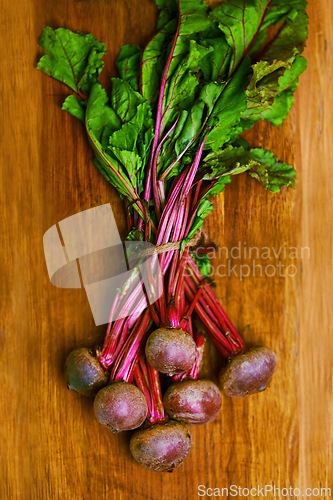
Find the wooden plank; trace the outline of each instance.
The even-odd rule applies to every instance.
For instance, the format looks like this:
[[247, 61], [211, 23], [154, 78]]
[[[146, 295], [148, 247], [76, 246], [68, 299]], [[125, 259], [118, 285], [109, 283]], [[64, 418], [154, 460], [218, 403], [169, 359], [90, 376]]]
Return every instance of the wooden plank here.
[[310, 20], [310, 35], [306, 52], [309, 70], [304, 75], [297, 105], [297, 122], [299, 126], [300, 140], [297, 146], [297, 155], [302, 171], [299, 199], [301, 206], [301, 229], [299, 236], [300, 244], [311, 247], [311, 258], [304, 261], [300, 284], [301, 298], [300, 321], [300, 355], [299, 376], [301, 396], [300, 403], [300, 483], [304, 488], [313, 485], [320, 487], [332, 487], [333, 481], [332, 459], [333, 445], [333, 383], [332, 316], [331, 303], [333, 295], [332, 275], [333, 265], [333, 186], [331, 176], [333, 160], [332, 144], [333, 116], [332, 78], [333, 28], [333, 6], [330, 1], [310, 2], [308, 9]]
[[[93, 206], [111, 202], [121, 233], [125, 232], [124, 210], [118, 197], [91, 164], [92, 155], [80, 124], [59, 109], [65, 92], [59, 84], [36, 71], [37, 40], [44, 25], [63, 26], [93, 34], [108, 45], [103, 83], [108, 86], [108, 77], [115, 72], [114, 60], [122, 43], [144, 43], [154, 30], [155, 9], [151, 1], [107, 0], [42, 2], [21, 0], [20, 5], [0, 0], [2, 15], [0, 49], [4, 57], [0, 78], [2, 101], [1, 193], [0, 217], [2, 224], [0, 346], [1, 361], [1, 470], [0, 499], [73, 499], [118, 498], [177, 499], [196, 498], [200, 484], [210, 487], [273, 485], [281, 487], [332, 487], [332, 359], [330, 313], [332, 294], [332, 186], [330, 171], [332, 162], [331, 139], [333, 105], [331, 87], [333, 42], [332, 31], [333, 5], [327, 0], [309, 1], [310, 35], [306, 53], [310, 68], [301, 78], [294, 107], [287, 121], [279, 129], [261, 123], [249, 136], [250, 143], [272, 149], [278, 157], [294, 164], [299, 172], [299, 183], [296, 192], [283, 190], [278, 196], [266, 192], [245, 176], [236, 179], [215, 202], [215, 210], [205, 225], [207, 240], [227, 249], [214, 259], [216, 290], [236, 325], [248, 343], [269, 345], [278, 353], [279, 363], [274, 382], [268, 392], [243, 400], [224, 399], [220, 417], [207, 426], [192, 428], [193, 448], [185, 465], [170, 474], [154, 474], [136, 465], [129, 456], [127, 435], [113, 436], [93, 419], [91, 402], [66, 390], [62, 375], [62, 366], [67, 353], [76, 345], [91, 345], [103, 338], [105, 327], [95, 327], [84, 291], [53, 288], [48, 279], [43, 253], [42, 236], [46, 230], [61, 219]], [[279, 261], [285, 267], [296, 265], [295, 277], [291, 267], [285, 276], [268, 276]], [[302, 247], [310, 247], [310, 259], [305, 251], [295, 260], [291, 248], [300, 252]], [[235, 267], [228, 279], [224, 275], [229, 261]], [[240, 271], [247, 272], [254, 263], [249, 276], [240, 280]], [[246, 253], [250, 247], [258, 248], [259, 255]], [[270, 259], [263, 254], [265, 246], [271, 251]], [[278, 260], [272, 253], [274, 249], [281, 252]], [[214, 354], [214, 368], [221, 360]]]

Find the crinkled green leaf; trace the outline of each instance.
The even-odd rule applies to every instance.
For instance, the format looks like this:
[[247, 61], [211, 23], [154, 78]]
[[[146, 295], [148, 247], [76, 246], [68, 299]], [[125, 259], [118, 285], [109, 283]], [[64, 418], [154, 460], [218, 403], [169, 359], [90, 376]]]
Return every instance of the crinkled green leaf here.
[[190, 40], [188, 44], [187, 54], [178, 65], [168, 83], [167, 88], [163, 102], [162, 113], [163, 111], [162, 127], [173, 121], [174, 117], [178, 115], [179, 109], [189, 109], [195, 100], [196, 94], [196, 88], [199, 87], [199, 83], [197, 75], [200, 65], [201, 60], [208, 54], [211, 49], [202, 46], [193, 40]]
[[249, 150], [251, 151], [251, 157], [249, 162], [250, 168], [248, 171], [249, 175], [258, 181], [267, 189], [273, 192], [278, 192], [282, 187], [286, 186], [295, 187], [296, 173], [295, 169], [290, 165], [278, 161], [276, 157], [270, 151], [259, 148]]
[[247, 102], [246, 95], [244, 89], [247, 82], [248, 67], [249, 63], [246, 59], [234, 76], [225, 87], [216, 102], [207, 122], [207, 126], [210, 128], [205, 145], [205, 149], [209, 148], [217, 152], [224, 144], [230, 140], [233, 128], [239, 122], [242, 112], [246, 110]]
[[112, 83], [111, 96], [110, 100], [113, 108], [119, 118], [123, 122], [127, 122], [131, 120], [136, 114], [138, 106], [146, 100], [137, 92], [131, 87], [129, 83], [121, 79], [117, 78], [111, 78]]
[[206, 175], [206, 178], [214, 178], [231, 174], [236, 171], [238, 174], [238, 169], [248, 169], [247, 163], [249, 158], [249, 147], [246, 141], [243, 145], [236, 146], [230, 145], [227, 147], [216, 152], [212, 152], [205, 157], [203, 163], [204, 168], [209, 170], [209, 174]]
[[286, 22], [288, 20], [293, 20], [297, 15], [299, 11], [305, 11], [307, 3], [307, 0], [270, 0], [262, 23], [262, 30], [273, 24], [278, 24]]
[[[153, 139], [154, 135], [153, 121], [150, 108], [146, 102], [142, 102], [137, 106], [135, 114], [131, 120], [124, 122], [118, 130], [113, 132], [109, 138], [109, 146], [107, 150], [111, 155], [114, 147], [118, 150], [123, 150], [129, 154], [129, 163], [124, 165], [132, 181], [133, 185], [137, 185], [138, 192], [140, 193], [143, 184], [145, 173], [144, 169], [148, 163], [151, 143]], [[120, 158], [119, 153], [115, 153], [115, 156], [121, 161], [126, 157]]]
[[268, 0], [251, 0], [251, 2], [244, 0], [226, 0], [217, 6], [212, 12], [212, 17], [218, 21], [220, 30], [224, 33], [228, 44], [232, 50], [232, 56], [230, 61], [229, 76], [233, 73], [241, 63], [245, 56], [249, 53], [255, 42], [258, 44], [263, 41], [264, 34], [260, 33], [260, 28], [262, 24], [266, 10]]
[[116, 65], [119, 72], [120, 76], [124, 81], [128, 82], [135, 91], [139, 91], [140, 69], [140, 62], [142, 51], [141, 47], [136, 44], [129, 44], [121, 47], [120, 52], [116, 61]]
[[149, 104], [153, 106], [157, 101], [159, 94], [162, 73], [166, 63], [169, 47], [172, 37], [176, 31], [177, 23], [177, 19], [172, 19], [159, 31], [156, 34], [147, 45], [142, 54], [141, 75], [141, 92], [144, 98], [145, 97]]
[[160, 11], [157, 24], [157, 29], [158, 31], [164, 27], [167, 23], [177, 18], [178, 12], [178, 4], [177, 0], [155, 0], [155, 2]]
[[[270, 63], [267, 61], [262, 60], [252, 66], [253, 73], [250, 81], [247, 87], [246, 92], [249, 103], [262, 102], [273, 102], [275, 97], [280, 91], [284, 90], [280, 84], [280, 78], [288, 69], [289, 71], [293, 62], [294, 62], [295, 56], [291, 56], [287, 61], [275, 60]], [[293, 82], [289, 82], [288, 86]]]
[[215, 178], [221, 176], [222, 180], [226, 176], [242, 173], [246, 171], [267, 189], [273, 192], [277, 192], [284, 186], [295, 187], [296, 172], [293, 167], [283, 162], [279, 162], [275, 156], [270, 151], [259, 148], [250, 149], [244, 141], [243, 145], [234, 147], [230, 146], [216, 153], [211, 153], [205, 157], [204, 164], [205, 168], [209, 170], [209, 174], [206, 175], [207, 178]]
[[[246, 112], [243, 116], [254, 121], [264, 118], [276, 125], [280, 125], [287, 115], [293, 103], [293, 94], [297, 87], [300, 74], [306, 69], [306, 59], [299, 55], [303, 50], [307, 34], [308, 19], [305, 10], [305, 2], [283, 5], [284, 2], [276, 2], [272, 2], [276, 8], [275, 15], [279, 11], [284, 22], [275, 37], [268, 43], [262, 47], [259, 53], [260, 60], [252, 66], [253, 74], [247, 90], [248, 103]], [[281, 17], [277, 20], [281, 21]]]
[[109, 148], [112, 152], [112, 148], [118, 148], [120, 149], [138, 152], [137, 141], [138, 143], [139, 133], [141, 129], [140, 124], [142, 128], [142, 117], [139, 113], [139, 117], [135, 116], [131, 121], [123, 123], [121, 127], [109, 136]]
[[211, 47], [210, 51], [201, 63], [201, 69], [203, 73], [204, 79], [207, 82], [224, 79], [227, 79], [232, 51], [226, 40], [225, 36], [221, 31], [217, 29], [216, 23], [212, 22], [208, 29], [199, 34], [199, 43], [206, 47]]
[[279, 78], [280, 93], [288, 90], [292, 90], [293, 92], [296, 90], [298, 83], [298, 79], [300, 75], [306, 70], [307, 66], [307, 60], [303, 56], [297, 55], [294, 60], [290, 68], [286, 69]]
[[109, 105], [109, 100], [105, 91], [100, 84], [96, 84], [92, 87], [87, 105], [86, 116], [86, 126], [101, 144], [104, 151], [109, 143], [109, 137], [111, 133], [117, 130], [121, 127], [122, 122], [115, 110]]
[[124, 179], [128, 179], [134, 189], [142, 184], [144, 173], [142, 168], [145, 164], [146, 158], [153, 135], [153, 123], [150, 108], [140, 95], [131, 88], [128, 83], [118, 79], [113, 79], [113, 88], [111, 94], [113, 106], [109, 105], [109, 100], [104, 89], [98, 83], [92, 88], [88, 102], [86, 116], [86, 126], [90, 134], [94, 139], [94, 146], [99, 143], [100, 147], [97, 152], [97, 156], [100, 162], [105, 166], [111, 165]]
[[97, 159], [96, 165], [106, 178], [121, 192], [126, 195], [133, 198], [135, 190], [135, 184], [131, 182], [130, 176], [117, 157], [107, 150], [110, 135], [121, 126], [121, 122], [113, 109], [109, 106], [107, 96], [105, 91], [100, 84], [95, 84], [91, 90], [87, 105], [85, 122], [89, 140], [94, 151]]
[[175, 151], [176, 155], [180, 155], [183, 150], [198, 136], [202, 128], [203, 119], [203, 115], [205, 110], [205, 104], [202, 100], [198, 100], [192, 107], [187, 115], [187, 117], [182, 129], [181, 135], [180, 136], [175, 143]]
[[[259, 53], [259, 58], [268, 60], [289, 58], [296, 47], [299, 53], [303, 50], [305, 40], [307, 36], [307, 25], [305, 9], [307, 2], [295, 0], [290, 1], [282, 0], [239, 0], [225, 0], [213, 10], [211, 16], [218, 21], [220, 30], [223, 32], [232, 51], [232, 56], [230, 62], [229, 75], [233, 74], [247, 55], [255, 57]], [[267, 38], [267, 26], [284, 22], [279, 31], [272, 38]]]
[[121, 149], [114, 147], [111, 148], [112, 155], [116, 157], [120, 161], [127, 173], [131, 181], [132, 185], [136, 186], [136, 177], [138, 172], [142, 166], [142, 158], [138, 154], [133, 151], [129, 151], [124, 149]]
[[275, 63], [270, 64], [265, 61], [258, 62], [255, 66], [255, 70], [259, 69], [259, 74], [269, 70], [280, 65], [280, 69], [273, 70], [271, 74], [267, 73], [261, 80], [255, 81], [257, 75], [254, 73], [250, 84], [246, 91], [248, 97], [247, 108], [245, 112], [242, 116], [245, 118], [250, 118], [253, 122], [263, 118], [269, 121], [275, 125], [280, 125], [287, 116], [291, 108], [293, 101], [293, 96], [298, 84], [299, 76], [306, 68], [306, 59], [301, 56], [297, 55], [292, 59], [292, 63], [280, 61]]
[[38, 69], [69, 86], [74, 92], [88, 94], [93, 84], [97, 82], [104, 64], [101, 59], [106, 52], [105, 45], [97, 40], [90, 34], [84, 35], [80, 33], [74, 33], [68, 29], [60, 28], [55, 30], [50, 27], [45, 27], [38, 43], [44, 48], [45, 54], [39, 61], [37, 67]]
[[69, 95], [65, 100], [62, 106], [62, 109], [68, 112], [72, 115], [77, 118], [84, 123], [85, 122], [86, 102], [76, 98], [74, 95]]
[[135, 115], [129, 121], [125, 121], [117, 131], [113, 132], [109, 139], [109, 146], [132, 151], [139, 153], [141, 146], [140, 141], [142, 141], [142, 132], [145, 131], [147, 126], [152, 130], [153, 124], [150, 110], [145, 101], [137, 106]]
[[[296, 53], [301, 54], [304, 48], [308, 33], [308, 17], [305, 10], [306, 6], [306, 2], [302, 1], [295, 1], [293, 6], [289, 1], [287, 6], [288, 12], [287, 16], [284, 16], [284, 23], [275, 38], [261, 48], [260, 57], [263, 59], [271, 62], [276, 59], [286, 60]], [[281, 2], [272, 2], [275, 3], [283, 3]], [[273, 4], [272, 9], [275, 8]]]
[[231, 182], [231, 178], [229, 175], [223, 174], [216, 181], [211, 188], [207, 193], [206, 196], [214, 196], [220, 193], [224, 190], [225, 185]]
[[[157, 2], [159, 7], [169, 13], [160, 30], [147, 45], [143, 53], [142, 74], [142, 93], [151, 105], [155, 105], [160, 91], [163, 75], [166, 79], [166, 87], [163, 100], [163, 126], [167, 126], [168, 119], [174, 116], [176, 106], [181, 102], [184, 108], [195, 100], [194, 90], [198, 83], [195, 76], [199, 69], [199, 61], [208, 54], [211, 48], [202, 46], [195, 41], [196, 33], [206, 29], [210, 24], [208, 17], [208, 7], [204, 0], [179, 0], [177, 15], [175, 15], [175, 2]], [[173, 57], [167, 62], [171, 49]]]

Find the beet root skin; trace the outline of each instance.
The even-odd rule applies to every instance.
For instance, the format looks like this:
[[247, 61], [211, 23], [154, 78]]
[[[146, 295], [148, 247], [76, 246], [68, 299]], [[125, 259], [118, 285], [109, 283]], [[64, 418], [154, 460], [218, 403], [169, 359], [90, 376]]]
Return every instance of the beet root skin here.
[[218, 414], [221, 408], [222, 400], [221, 394], [219, 388], [210, 380], [204, 379], [202, 380], [190, 380], [178, 382], [170, 386], [164, 395], [163, 402], [165, 410], [171, 418], [177, 420], [193, 425], [199, 425], [207, 423], [213, 420]]
[[143, 394], [137, 387], [132, 384], [120, 381], [112, 383], [99, 391], [94, 400], [93, 408], [94, 414], [99, 423], [107, 427], [113, 432], [118, 432], [135, 429], [141, 426], [146, 419], [148, 408], [146, 400]]
[[245, 353], [241, 353], [230, 359], [226, 368], [220, 375], [219, 380], [221, 389], [225, 395], [232, 397], [238, 397], [247, 396], [264, 391], [271, 380], [275, 372], [277, 364], [277, 358], [275, 352], [266, 347], [254, 347], [248, 349]]
[[183, 463], [189, 453], [191, 446], [191, 436], [187, 427], [183, 423], [170, 420], [168, 423], [155, 424], [149, 427], [135, 431], [130, 440], [130, 450], [132, 455], [135, 460], [146, 468], [153, 471], [160, 472], [171, 471]]
[[169, 328], [159, 328], [150, 335], [147, 341], [145, 351], [147, 361], [155, 369], [170, 376], [188, 371], [195, 364], [197, 352], [195, 342], [191, 336], [181, 329]]
[[73, 350], [67, 357], [64, 368], [64, 375], [68, 388], [75, 391], [84, 396], [91, 397], [95, 396], [100, 389], [108, 383], [109, 376], [109, 372], [105, 371], [97, 359], [88, 348], [82, 347]]

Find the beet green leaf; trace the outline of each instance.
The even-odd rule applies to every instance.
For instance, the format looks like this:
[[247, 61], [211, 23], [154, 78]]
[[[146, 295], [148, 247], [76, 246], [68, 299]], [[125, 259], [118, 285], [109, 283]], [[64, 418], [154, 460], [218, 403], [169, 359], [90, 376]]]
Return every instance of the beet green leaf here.
[[81, 93], [88, 94], [93, 84], [97, 82], [104, 65], [101, 59], [106, 52], [106, 49], [104, 44], [95, 40], [91, 34], [85, 35], [78, 33], [74, 33], [68, 29], [60, 28], [55, 30], [50, 27], [45, 27], [39, 41], [40, 46], [44, 48], [45, 54], [38, 63], [37, 68], [49, 75], [65, 84], [80, 95]]

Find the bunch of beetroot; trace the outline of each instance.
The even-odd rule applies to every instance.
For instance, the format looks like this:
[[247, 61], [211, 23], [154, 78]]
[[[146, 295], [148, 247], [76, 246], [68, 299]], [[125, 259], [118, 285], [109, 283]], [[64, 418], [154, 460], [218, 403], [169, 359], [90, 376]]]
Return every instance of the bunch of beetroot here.
[[[274, 374], [277, 359], [273, 351], [263, 347], [247, 349], [206, 281], [201, 276], [186, 247], [181, 257], [175, 251], [170, 263], [169, 273], [163, 266], [163, 279], [174, 292], [167, 301], [167, 294], [162, 294], [159, 300], [139, 314], [135, 312], [125, 318], [110, 323], [105, 339], [103, 348], [94, 354], [86, 348], [76, 349], [68, 356], [65, 367], [65, 375], [68, 387], [84, 395], [94, 396], [94, 414], [98, 421], [113, 432], [137, 429], [131, 437], [130, 448], [132, 455], [140, 464], [154, 471], [171, 471], [183, 462], [191, 448], [191, 437], [187, 426], [208, 423], [217, 416], [221, 408], [222, 399], [219, 387], [212, 380], [198, 379], [205, 346], [205, 336], [202, 332], [202, 326], [221, 353], [230, 360], [219, 376], [221, 390], [228, 396], [246, 396], [264, 390]], [[130, 299], [135, 305], [136, 290], [134, 284], [130, 294], [119, 291], [119, 311]], [[162, 396], [159, 372], [169, 379], [168, 387]], [[173, 267], [178, 270], [170, 280]]]
[[[292, 104], [292, 96], [307, 61], [301, 56], [307, 33], [306, 1], [273, 0], [253, 2], [226, 0], [212, 10], [203, 0], [156, 0], [160, 12], [157, 32], [143, 50], [136, 45], [123, 45], [116, 63], [121, 78], [113, 78], [110, 95], [102, 88], [99, 79], [106, 47], [91, 36], [64, 29], [45, 28], [39, 43], [46, 51], [37, 68], [67, 85], [75, 92], [64, 101], [63, 108], [82, 121], [95, 155], [94, 163], [108, 181], [116, 188], [126, 204], [128, 228], [128, 249], [132, 272], [124, 286], [119, 289], [111, 308], [110, 319], [103, 345], [93, 351], [85, 348], [76, 349], [67, 358], [65, 372], [68, 387], [84, 395], [94, 396], [94, 413], [98, 421], [113, 432], [137, 429], [132, 436], [129, 446], [133, 457], [144, 466], [154, 471], [170, 471], [182, 463], [190, 450], [191, 437], [187, 426], [207, 423], [216, 417], [221, 407], [221, 392], [230, 397], [246, 396], [265, 390], [276, 369], [276, 356], [270, 349], [263, 347], [247, 348], [219, 302], [205, 276], [205, 268], [191, 249], [212, 206], [208, 198], [221, 192], [234, 175], [246, 172], [272, 192], [295, 184], [295, 170], [265, 149], [251, 147], [240, 135], [262, 117], [278, 126], [285, 119]], [[219, 389], [212, 381], [198, 379], [206, 335], [229, 362], [219, 376]], [[154, 244], [156, 252], [148, 256], [139, 243]], [[162, 395], [160, 373], [168, 382], [166, 392]]]
[[[195, 342], [192, 336], [180, 329], [161, 328], [151, 333], [146, 344], [146, 356], [140, 354], [131, 377], [122, 376], [112, 371], [109, 380], [109, 372], [103, 368], [93, 353], [86, 348], [78, 348], [71, 352], [66, 361], [65, 368], [65, 375], [68, 386], [83, 395], [95, 396], [93, 408], [96, 419], [114, 433], [140, 428], [133, 433], [130, 442], [130, 450], [134, 458], [145, 467], [154, 471], [171, 471], [185, 460], [191, 448], [191, 436], [187, 426], [204, 424], [214, 419], [220, 411], [222, 400], [220, 390], [213, 381], [205, 379], [197, 379], [203, 352], [204, 340], [203, 335], [197, 335]], [[276, 367], [276, 355], [268, 348], [254, 348], [232, 358], [226, 369], [222, 371], [220, 378], [222, 391], [231, 396], [245, 396], [265, 389], [273, 375]], [[164, 373], [182, 375], [173, 377], [172, 382], [162, 396], [159, 374], [155, 365]], [[185, 363], [189, 368], [187, 372], [183, 371]], [[153, 366], [148, 360], [153, 357]]]

